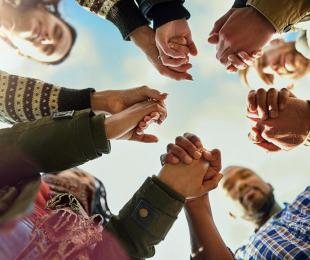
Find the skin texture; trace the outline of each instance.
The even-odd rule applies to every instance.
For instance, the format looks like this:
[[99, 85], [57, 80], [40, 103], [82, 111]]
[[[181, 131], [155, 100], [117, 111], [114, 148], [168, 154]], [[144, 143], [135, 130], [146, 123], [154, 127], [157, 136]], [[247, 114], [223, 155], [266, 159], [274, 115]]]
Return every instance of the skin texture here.
[[[199, 149], [194, 145], [202, 146], [199, 138], [192, 134], [187, 133], [183, 136], [178, 136], [175, 140], [175, 144], [169, 144], [167, 149], [171, 152], [169, 152], [160, 158], [165, 164], [160, 173], [159, 178], [169, 185], [172, 188], [182, 195], [188, 200], [198, 198], [207, 194], [211, 190], [216, 188], [222, 176], [219, 172], [221, 168], [221, 156], [219, 150], [213, 150], [213, 153], [206, 150]], [[176, 164], [168, 155], [173, 153], [173, 151], [179, 151], [181, 150], [185, 153], [195, 154], [194, 156], [186, 155], [191, 157], [191, 162], [187, 161], [181, 154], [176, 152], [174, 156], [180, 160]], [[193, 143], [189, 141], [193, 139]]]
[[234, 166], [226, 168], [223, 172], [224, 176], [222, 181], [223, 187], [229, 197], [240, 205], [243, 211], [245, 216], [252, 216], [259, 212], [259, 211], [265, 203], [268, 198], [268, 194], [272, 191], [271, 185], [267, 183], [254, 172], [252, 170], [242, 167]]
[[158, 48], [159, 52], [163, 65], [168, 66], [174, 67], [178, 67], [188, 62], [187, 53], [181, 50], [177, 50], [168, 44], [175, 38], [184, 37], [186, 41], [186, 46], [188, 47], [189, 53], [194, 56], [198, 54], [196, 46], [192, 39], [191, 31], [189, 27], [186, 19], [178, 19], [180, 20], [175, 20], [167, 23], [157, 28], [156, 33], [155, 39], [157, 48]]
[[[245, 69], [247, 65], [252, 63], [254, 58], [258, 57], [260, 55], [260, 51], [272, 36], [275, 32], [275, 30], [270, 22], [261, 14], [255, 9], [251, 7], [245, 7], [243, 8], [232, 9], [217, 21], [209, 37], [209, 42], [216, 45], [217, 52], [216, 57], [228, 70], [235, 71], [238, 69]], [[256, 32], [260, 32], [259, 36], [257, 36]]]
[[[295, 49], [295, 42], [286, 42], [282, 39], [276, 39], [271, 41], [269, 45], [265, 48], [263, 55], [254, 62], [253, 67], [260, 78], [265, 84], [270, 85], [274, 85], [275, 79], [280, 78], [299, 79], [305, 76], [310, 70], [310, 60], [306, 58]], [[245, 72], [247, 75], [248, 71]]]
[[[254, 101], [258, 98], [251, 98], [248, 106], [248, 117], [253, 124], [253, 126], [249, 135], [249, 139], [258, 146], [268, 151], [291, 150], [302, 144], [306, 139], [310, 130], [310, 107], [309, 102], [288, 96], [279, 95], [279, 92], [273, 92], [278, 94], [278, 105], [281, 96], [282, 100], [286, 100], [282, 106], [284, 108], [278, 111], [278, 115], [275, 117], [268, 118], [266, 111], [263, 112], [267, 107], [271, 107], [265, 103], [268, 98], [268, 96], [265, 90], [260, 90], [257, 96], [261, 96], [260, 101]], [[254, 109], [257, 104], [257, 110]], [[251, 105], [252, 109], [249, 109]], [[253, 91], [251, 95], [253, 96]]]
[[[222, 259], [224, 260], [233, 258], [221, 237], [217, 229], [213, 220], [212, 213], [208, 193], [203, 196], [187, 200], [185, 207], [185, 212], [188, 223], [191, 239], [192, 255], [192, 259], [209, 259], [214, 260]], [[216, 188], [222, 177], [220, 173], [221, 167], [221, 156], [219, 150], [215, 149], [210, 152], [204, 149], [199, 137], [191, 133], [187, 133], [182, 136], [177, 137], [174, 144], [168, 144], [167, 149], [168, 153], [161, 157], [163, 163], [168, 162], [174, 163], [178, 166], [181, 162], [186, 163], [190, 166], [196, 162], [198, 157], [197, 151], [201, 157], [209, 162], [209, 167], [205, 176], [204, 177], [204, 181], [208, 180], [213, 182], [213, 187], [209, 191]], [[186, 158], [186, 156], [190, 157], [192, 161], [191, 164]], [[178, 158], [178, 163], [173, 160], [173, 158]]]
[[163, 122], [167, 116], [167, 112], [160, 102], [152, 101], [145, 101], [136, 104], [124, 110], [109, 117], [105, 119], [104, 125], [106, 132], [107, 137], [109, 140], [116, 139], [129, 140], [143, 142], [151, 143], [159, 141], [157, 137], [153, 135], [143, 134], [138, 135], [136, 129], [141, 121], [143, 121], [144, 117], [153, 113], [154, 112], [158, 113], [162, 119]]
[[45, 8], [41, 7], [27, 9], [26, 11], [15, 8], [8, 4], [3, 4], [0, 9], [1, 14], [3, 14], [0, 20], [2, 26], [1, 33], [3, 34], [9, 39], [22, 55], [30, 57], [40, 62], [49, 63], [60, 61], [70, 50], [72, 45], [72, 35], [67, 25], [60, 19], [46, 10]]
[[[123, 90], [110, 90], [98, 92], [94, 92], [91, 96], [91, 107], [94, 112], [99, 113], [108, 113], [113, 115], [122, 111], [126, 109], [135, 104], [143, 101], [152, 100], [160, 102], [164, 107], [164, 101], [167, 97], [168, 93], [160, 93], [157, 89], [152, 89], [146, 86], [145, 86], [135, 88]], [[151, 124], [155, 122], [159, 124], [163, 122], [164, 118], [157, 112], [152, 112], [152, 113], [144, 117], [142, 121], [138, 125], [135, 132], [139, 135], [142, 135], [144, 130]]]
[[[139, 47], [144, 53], [150, 62], [160, 74], [169, 78], [176, 80], [192, 80], [192, 76], [187, 72], [193, 66], [187, 62], [176, 67], [165, 66], [159, 58], [160, 54], [159, 50], [157, 48], [155, 40], [155, 32], [150, 27], [146, 26], [141, 26], [131, 33], [130, 37], [137, 47]], [[173, 38], [170, 47], [177, 50], [177, 51], [182, 52], [187, 56], [190, 50], [186, 46], [186, 40], [178, 38]]]

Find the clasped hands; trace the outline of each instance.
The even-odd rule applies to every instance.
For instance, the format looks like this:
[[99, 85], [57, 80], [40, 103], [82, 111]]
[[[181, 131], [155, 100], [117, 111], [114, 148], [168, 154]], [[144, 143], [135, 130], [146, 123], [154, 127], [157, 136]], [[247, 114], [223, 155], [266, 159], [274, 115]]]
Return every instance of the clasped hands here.
[[273, 152], [283, 150], [290, 150], [304, 143], [309, 135], [310, 127], [310, 105], [308, 101], [302, 100], [297, 98], [288, 90], [284, 88], [279, 91], [273, 88], [272, 88], [267, 91], [264, 89], [253, 90], [248, 93], [247, 116], [253, 125], [249, 134], [249, 139], [256, 145], [264, 149], [265, 150]]
[[[234, 72], [238, 70], [242, 70], [253, 64], [254, 60], [262, 55], [262, 49], [276, 31], [273, 26], [261, 13], [251, 6], [241, 8], [231, 8], [226, 14], [216, 21], [208, 39], [209, 43], [216, 45], [217, 52], [216, 56], [219, 61], [225, 66], [228, 71]], [[161, 26], [155, 31], [147, 26], [140, 27], [131, 33], [130, 38], [144, 53], [160, 74], [176, 80], [193, 80], [192, 76], [187, 71], [193, 67], [189, 61], [189, 55], [194, 56], [198, 54], [197, 48], [193, 40], [190, 28], [186, 19], [181, 19], [169, 22]]]

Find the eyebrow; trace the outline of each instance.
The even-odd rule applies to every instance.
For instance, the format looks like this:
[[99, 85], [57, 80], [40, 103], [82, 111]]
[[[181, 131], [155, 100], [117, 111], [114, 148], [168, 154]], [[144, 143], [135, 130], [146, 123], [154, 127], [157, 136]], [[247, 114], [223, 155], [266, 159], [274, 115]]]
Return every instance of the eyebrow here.
[[245, 172], [250, 171], [247, 169], [242, 169], [238, 170], [237, 172], [235, 172], [234, 176], [230, 178], [229, 177], [225, 180], [227, 181], [224, 181], [223, 186], [224, 188], [228, 188], [226, 187], [229, 186], [230, 183], [234, 183], [236, 178], [240, 177], [238, 176]]

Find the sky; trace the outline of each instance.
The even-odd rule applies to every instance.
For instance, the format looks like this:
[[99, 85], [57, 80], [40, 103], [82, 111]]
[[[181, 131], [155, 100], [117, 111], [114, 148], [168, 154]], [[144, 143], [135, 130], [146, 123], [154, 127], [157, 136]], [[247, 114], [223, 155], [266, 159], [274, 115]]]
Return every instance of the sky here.
[[[246, 106], [246, 97], [249, 90], [241, 84], [238, 74], [228, 74], [215, 58], [215, 47], [207, 43], [208, 34], [215, 20], [226, 12], [232, 6], [232, 1], [220, 0], [214, 1], [196, 0], [188, 1], [185, 5], [191, 13], [190, 26], [200, 54], [192, 59], [194, 81], [186, 81], [176, 82], [161, 76], [157, 72], [138, 49], [130, 42], [123, 41], [120, 34], [113, 24], [94, 15], [81, 8], [72, 0], [62, 0], [61, 13], [78, 31], [77, 41], [68, 60], [59, 66], [49, 66], [35, 63], [24, 58], [16, 56], [15, 52], [0, 42], [0, 68], [10, 73], [37, 78], [62, 86], [77, 89], [92, 87], [98, 91], [109, 89], [122, 89], [147, 85], [169, 94], [167, 101], [168, 117], [164, 125], [151, 127], [149, 132], [157, 134], [160, 140], [157, 144], [144, 144], [122, 141], [112, 141], [112, 150], [110, 154], [81, 166], [81, 167], [101, 179], [106, 186], [110, 209], [116, 214], [140, 186], [147, 177], [158, 174], [161, 168], [159, 157], [166, 149], [167, 144], [174, 141], [175, 137], [191, 131], [199, 136], [207, 148], [219, 148], [222, 152], [223, 167], [231, 165], [242, 165], [253, 169], [274, 186], [276, 198], [280, 203], [290, 202], [309, 185], [309, 152], [305, 146], [289, 152], [268, 153], [251, 144], [247, 138], [250, 126], [245, 116]], [[220, 232], [228, 246], [233, 250], [245, 242], [253, 231], [253, 226], [239, 218], [238, 211], [220, 188], [210, 193], [214, 218]], [[189, 259], [190, 249], [189, 236], [184, 212], [181, 212], [178, 219], [165, 240], [156, 249], [156, 254], [152, 259], [175, 259], [182, 260]], [[304, 99], [310, 99], [309, 78], [305, 78], [296, 84], [296, 95]], [[237, 215], [236, 219], [232, 219], [229, 215], [230, 211]], [[256, 87], [263, 86], [258, 83]]]

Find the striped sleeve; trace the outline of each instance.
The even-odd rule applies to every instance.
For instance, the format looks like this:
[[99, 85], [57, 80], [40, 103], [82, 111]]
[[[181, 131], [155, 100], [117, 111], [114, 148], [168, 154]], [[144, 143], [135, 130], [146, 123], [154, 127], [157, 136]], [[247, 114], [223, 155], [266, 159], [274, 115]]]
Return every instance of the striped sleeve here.
[[14, 124], [14, 123], [32, 121], [53, 114], [54, 112], [58, 112], [70, 110], [81, 110], [90, 108], [90, 95], [95, 90], [91, 89], [75, 90], [60, 87], [52, 84], [46, 83], [37, 79], [23, 77], [9, 74], [3, 71], [0, 71], [0, 120], [7, 123]]
[[146, 19], [144, 17], [140, 11], [134, 0], [76, 0], [76, 2], [87, 10], [94, 13], [100, 17], [108, 20], [114, 24], [118, 28], [122, 35], [125, 40], [129, 40], [130, 33], [139, 27], [149, 24], [149, 21]]

